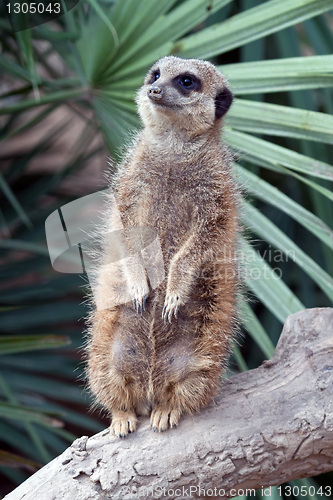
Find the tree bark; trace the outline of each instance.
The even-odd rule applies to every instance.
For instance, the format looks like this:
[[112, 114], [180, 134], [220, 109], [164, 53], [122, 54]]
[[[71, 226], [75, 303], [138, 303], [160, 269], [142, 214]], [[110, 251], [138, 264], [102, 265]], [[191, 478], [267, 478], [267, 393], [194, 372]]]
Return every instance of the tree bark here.
[[183, 417], [178, 427], [162, 433], [155, 433], [150, 429], [148, 419], [141, 419], [137, 432], [123, 439], [115, 438], [105, 431], [94, 436], [77, 439], [65, 452], [40, 470], [7, 496], [5, 500], [74, 500], [150, 498], [222, 498], [239, 495], [248, 490], [277, 485], [292, 479], [316, 475], [333, 469], [333, 308], [317, 308], [299, 312], [289, 317], [285, 324], [274, 356], [256, 369], [236, 375], [225, 381], [218, 396], [201, 414]]

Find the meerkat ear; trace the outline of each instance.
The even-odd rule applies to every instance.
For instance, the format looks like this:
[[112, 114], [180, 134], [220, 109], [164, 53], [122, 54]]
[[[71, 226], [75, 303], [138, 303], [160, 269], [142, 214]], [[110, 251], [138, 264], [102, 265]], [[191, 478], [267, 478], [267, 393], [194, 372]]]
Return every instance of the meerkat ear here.
[[233, 101], [233, 95], [230, 90], [226, 87], [225, 87], [222, 92], [218, 93], [215, 99], [215, 115], [216, 119], [220, 118], [227, 112], [231, 105]]

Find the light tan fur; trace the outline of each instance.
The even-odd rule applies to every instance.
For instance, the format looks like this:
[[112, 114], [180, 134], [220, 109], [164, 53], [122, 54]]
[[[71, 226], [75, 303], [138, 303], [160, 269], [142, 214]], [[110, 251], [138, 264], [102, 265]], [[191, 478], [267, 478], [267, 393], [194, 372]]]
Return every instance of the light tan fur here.
[[[227, 81], [211, 63], [194, 59], [186, 60], [169, 56], [158, 61], [149, 72], [137, 96], [138, 108], [144, 127], [137, 137], [113, 182], [115, 199], [123, 227], [151, 226], [156, 229], [161, 245], [167, 278], [155, 289], [151, 291], [146, 275], [134, 267], [124, 264], [123, 273], [130, 294], [136, 306], [141, 308], [146, 295], [145, 309], [140, 315], [131, 302], [106, 309], [98, 309], [92, 314], [88, 349], [88, 377], [91, 390], [112, 416], [111, 432], [121, 437], [136, 429], [137, 415], [151, 413], [151, 423], [154, 430], [162, 431], [177, 424], [182, 413], [191, 413], [208, 404], [218, 389], [220, 376], [228, 358], [235, 331], [237, 274], [235, 255], [238, 227], [237, 206], [238, 192], [231, 173], [231, 154], [221, 140], [222, 119], [216, 117], [216, 96], [227, 89]], [[97, 295], [103, 303], [107, 304], [109, 296], [119, 277], [113, 276], [104, 265], [100, 271], [97, 286]], [[172, 83], [177, 76], [186, 73], [194, 75], [202, 81], [200, 90], [184, 94]], [[160, 77], [151, 84], [152, 74], [159, 69]], [[105, 224], [112, 226], [112, 213]], [[152, 97], [151, 92], [160, 93]]]

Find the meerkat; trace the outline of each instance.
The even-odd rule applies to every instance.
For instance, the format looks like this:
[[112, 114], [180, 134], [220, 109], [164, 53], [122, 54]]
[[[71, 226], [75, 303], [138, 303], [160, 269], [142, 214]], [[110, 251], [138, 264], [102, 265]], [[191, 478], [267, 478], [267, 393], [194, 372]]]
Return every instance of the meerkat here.
[[233, 97], [225, 77], [208, 61], [167, 56], [157, 61], [150, 70], [137, 94], [138, 109], [143, 125], [112, 183], [117, 212], [107, 214], [106, 226], [111, 232], [119, 228], [152, 227], [156, 230], [161, 246], [166, 277], [155, 289], [151, 289], [145, 273], [124, 263], [123, 276], [131, 301], [108, 308], [107, 301], [117, 278], [103, 266], [97, 278], [96, 292], [105, 306], [92, 312], [88, 349], [88, 377], [90, 389], [112, 418], [110, 432], [122, 438], [136, 429], [138, 415], [149, 415], [153, 431], [162, 431], [177, 425], [182, 414], [196, 412], [209, 403], [217, 392], [221, 375], [229, 356], [235, 331], [237, 284], [236, 252], [238, 228], [238, 191], [232, 175], [232, 155], [221, 139], [222, 119], [232, 103]]

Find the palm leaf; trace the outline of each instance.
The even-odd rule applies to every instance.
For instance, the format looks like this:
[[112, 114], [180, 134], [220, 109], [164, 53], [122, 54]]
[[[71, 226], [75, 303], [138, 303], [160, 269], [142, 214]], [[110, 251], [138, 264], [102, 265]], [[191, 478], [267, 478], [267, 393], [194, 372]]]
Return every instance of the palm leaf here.
[[327, 56], [309, 56], [304, 65], [304, 57], [299, 57], [285, 58], [281, 60], [270, 60], [224, 65], [219, 67], [220, 71], [226, 75], [230, 80], [233, 92], [237, 95], [242, 95], [262, 92], [263, 93], [292, 90], [333, 87], [333, 74], [331, 68], [333, 65], [333, 55]]
[[254, 248], [246, 240], [242, 240], [239, 251], [239, 258], [241, 265], [241, 273], [243, 281], [247, 286], [257, 297], [272, 313], [277, 319], [283, 323], [289, 315], [304, 309], [304, 306], [297, 297], [282, 280], [278, 274], [271, 268]]
[[[299, 173], [333, 181], [333, 168], [330, 164], [322, 162], [291, 150], [251, 135], [236, 131], [226, 127], [224, 131], [224, 138], [233, 149], [237, 152], [241, 152], [243, 157], [247, 160], [261, 166], [288, 173], [287, 169], [294, 170]], [[279, 170], [279, 166], [286, 167], [284, 170]]]
[[292, 0], [269, 0], [260, 5], [232, 17], [225, 22], [220, 24], [216, 24], [197, 33], [187, 37], [175, 44], [173, 50], [183, 57], [211, 58], [216, 55], [221, 54], [246, 44], [252, 41], [275, 32], [304, 20], [328, 11], [332, 8], [332, 0]]
[[268, 359], [273, 355], [275, 348], [268, 334], [265, 330], [250, 306], [243, 298], [240, 304], [240, 315], [244, 326], [249, 333], [252, 338], [260, 348], [265, 355]]
[[326, 244], [329, 248], [333, 250], [333, 231], [319, 218], [294, 201], [288, 196], [284, 194], [279, 190], [262, 179], [258, 179], [258, 177], [242, 167], [238, 165], [234, 167], [242, 183], [244, 181], [244, 188], [249, 190], [250, 193], [267, 203], [281, 210], [294, 219], [313, 234]]
[[37, 411], [33, 408], [29, 408], [25, 406], [6, 403], [0, 402], [0, 416], [5, 418], [18, 420], [27, 422], [32, 423], [38, 423], [42, 425], [50, 426], [52, 427], [62, 425], [58, 418], [59, 414], [52, 412], [43, 412]]
[[28, 228], [32, 228], [32, 223], [29, 217], [25, 211], [22, 207], [19, 201], [4, 178], [0, 171], [0, 188], [22, 221]]
[[4, 336], [0, 338], [0, 355], [9, 354], [20, 352], [25, 352], [31, 350], [41, 349], [45, 349], [64, 346], [71, 343], [70, 338], [58, 335], [28, 335], [20, 336], [16, 335], [14, 336]]
[[[110, 67], [110, 73], [116, 73], [117, 77], [123, 78], [131, 73], [136, 72], [140, 69], [142, 74], [142, 68], [146, 67], [150, 65], [163, 54], [166, 55], [171, 48], [171, 40], [175, 40], [189, 31], [226, 5], [232, 0], [222, 0], [214, 1], [208, 9], [206, 4], [199, 0], [186, 0], [166, 15], [153, 17], [147, 17], [146, 24], [142, 30], [140, 38], [136, 36], [135, 43], [125, 46], [124, 54]], [[128, 25], [136, 25], [136, 20], [129, 11]], [[156, 52], [152, 49], [152, 45], [156, 39], [158, 36], [158, 48]], [[158, 8], [159, 3], [153, 0], [154, 8]], [[160, 2], [161, 5], [169, 5], [164, 2]], [[148, 24], [147, 20], [155, 21], [149, 23]]]
[[329, 299], [333, 301], [333, 279], [314, 261], [304, 252], [281, 230], [266, 217], [250, 204], [244, 201], [244, 208], [242, 215], [245, 224], [255, 232], [259, 236], [268, 241], [277, 248], [282, 250], [288, 258], [290, 258], [296, 262], [320, 287], [329, 298]]
[[236, 99], [226, 120], [227, 124], [239, 130], [248, 131], [252, 133], [282, 136], [317, 141], [329, 144], [333, 144], [333, 117], [327, 114], [273, 104], [250, 101], [243, 99]]

